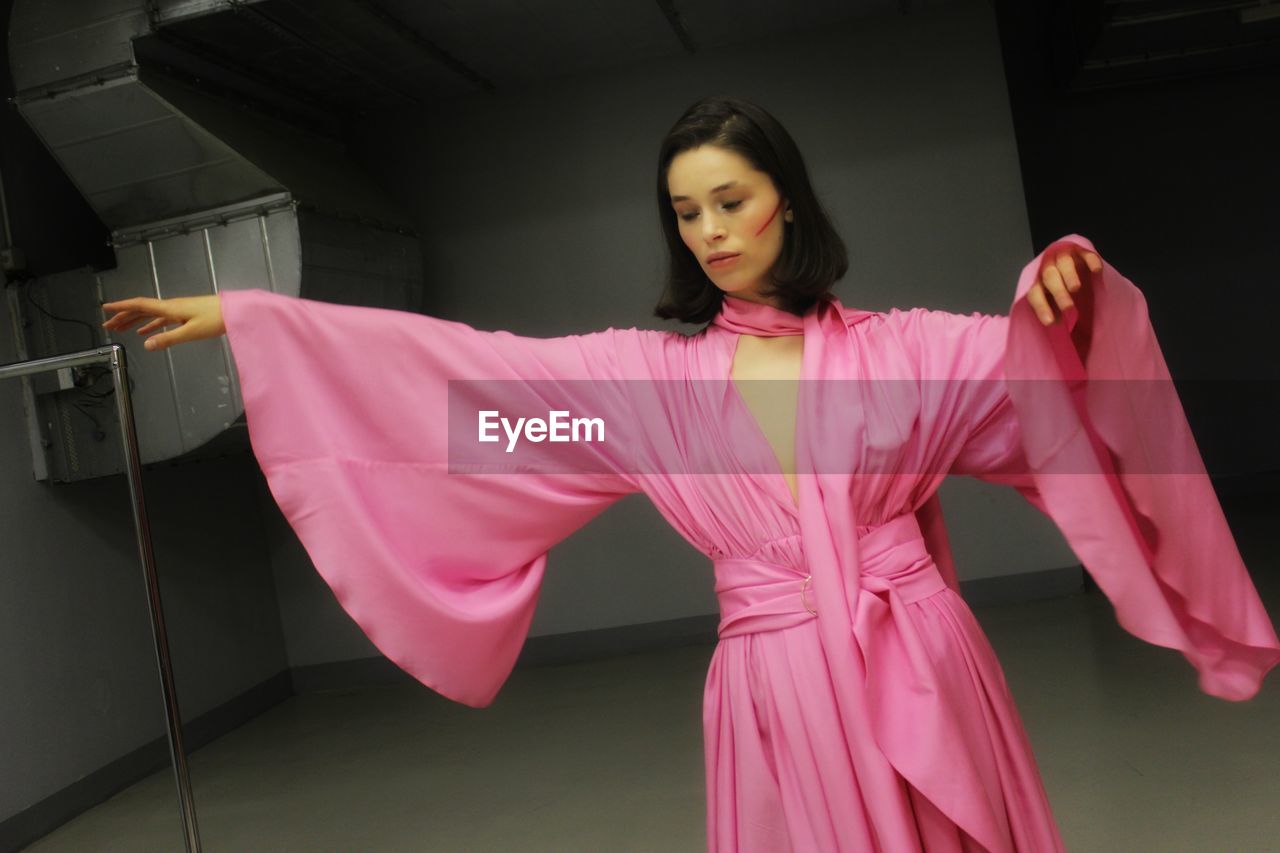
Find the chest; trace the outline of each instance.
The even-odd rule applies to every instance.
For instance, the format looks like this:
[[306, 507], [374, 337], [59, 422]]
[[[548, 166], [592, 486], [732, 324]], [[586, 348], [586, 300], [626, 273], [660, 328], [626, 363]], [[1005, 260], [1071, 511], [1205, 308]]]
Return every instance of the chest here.
[[794, 500], [799, 501], [795, 477], [795, 433], [797, 402], [803, 355], [803, 335], [760, 337], [740, 335], [737, 340], [731, 364], [730, 376], [747, 409], [753, 417], [764, 439], [772, 450]]

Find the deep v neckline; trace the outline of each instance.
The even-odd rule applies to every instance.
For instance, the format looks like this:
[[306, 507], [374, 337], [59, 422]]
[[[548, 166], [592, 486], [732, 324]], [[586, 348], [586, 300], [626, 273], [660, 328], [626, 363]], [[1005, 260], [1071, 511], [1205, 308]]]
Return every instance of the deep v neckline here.
[[[727, 381], [734, 399], [749, 422], [759, 444], [763, 447], [772, 463], [771, 470], [767, 472], [766, 481], [778, 492], [773, 496], [794, 515], [799, 516], [799, 471], [795, 472], [797, 491], [793, 493], [783, 471], [782, 462], [757, 418], [742, 393], [733, 374], [738, 348], [744, 333], [730, 333], [732, 339], [728, 348], [728, 359], [726, 373]], [[793, 413], [792, 453], [793, 467], [798, 468], [798, 448], [801, 434], [799, 389], [798, 385]], [[800, 371], [794, 381], [799, 382], [804, 376], [804, 343], [802, 342]]]

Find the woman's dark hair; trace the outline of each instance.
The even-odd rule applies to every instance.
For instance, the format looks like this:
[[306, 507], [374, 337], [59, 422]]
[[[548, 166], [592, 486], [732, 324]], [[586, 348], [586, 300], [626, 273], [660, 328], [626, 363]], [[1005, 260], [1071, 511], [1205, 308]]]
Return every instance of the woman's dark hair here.
[[801, 155], [791, 136], [774, 117], [758, 105], [732, 96], [709, 96], [698, 101], [687, 109], [661, 142], [658, 164], [657, 196], [660, 219], [669, 257], [669, 273], [664, 294], [655, 308], [655, 316], [692, 323], [708, 322], [718, 311], [724, 294], [709, 278], [682, 239], [671, 203], [667, 179], [671, 162], [677, 154], [704, 145], [712, 145], [738, 153], [756, 169], [769, 175], [782, 198], [790, 202], [794, 219], [784, 223], [783, 248], [769, 275], [770, 290], [763, 295], [776, 296], [784, 309], [801, 316], [848, 271], [847, 251], [814, 193]]

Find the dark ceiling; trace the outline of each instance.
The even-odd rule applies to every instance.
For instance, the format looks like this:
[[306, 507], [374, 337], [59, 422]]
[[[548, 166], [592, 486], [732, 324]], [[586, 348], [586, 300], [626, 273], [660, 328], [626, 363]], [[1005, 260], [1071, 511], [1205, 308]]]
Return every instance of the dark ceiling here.
[[[372, 111], [419, 108], [440, 100], [535, 85], [562, 77], [591, 74], [737, 43], [749, 43], [874, 16], [921, 14], [956, 0], [792, 0], [786, 3], [732, 0], [615, 0], [609, 2], [478, 0], [452, 3], [405, 0], [184, 0], [151, 4], [154, 32], [135, 44], [138, 60], [155, 71], [199, 79], [200, 85], [337, 137], [340, 123]], [[1049, 87], [1067, 93], [1235, 70], [1280, 62], [1280, 2], [1233, 2], [1226, 0], [1073, 0], [1046, 2], [992, 0], [997, 15], [1036, 21], [1034, 32], [1001, 24], [1002, 37], [1033, 41], [1022, 49], [1040, 56]]]

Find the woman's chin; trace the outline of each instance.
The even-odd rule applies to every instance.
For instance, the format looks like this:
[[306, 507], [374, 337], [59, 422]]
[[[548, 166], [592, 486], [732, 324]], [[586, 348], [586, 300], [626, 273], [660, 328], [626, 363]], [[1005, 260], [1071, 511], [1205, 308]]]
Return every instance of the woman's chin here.
[[752, 284], [746, 279], [731, 275], [716, 275], [708, 273], [708, 277], [714, 285], [727, 294], [734, 295], [739, 295], [743, 293], [750, 293], [753, 289]]

